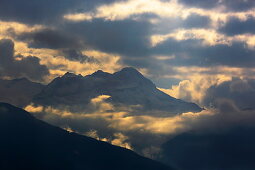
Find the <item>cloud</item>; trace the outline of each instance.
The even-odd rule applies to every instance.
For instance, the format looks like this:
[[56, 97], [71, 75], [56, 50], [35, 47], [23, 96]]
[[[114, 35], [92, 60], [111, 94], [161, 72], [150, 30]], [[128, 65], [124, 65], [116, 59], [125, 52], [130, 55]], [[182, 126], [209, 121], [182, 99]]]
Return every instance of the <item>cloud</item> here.
[[102, 18], [102, 19], [114, 21], [115, 20], [124, 20], [132, 18], [136, 18], [138, 16], [146, 14], [156, 14], [152, 16], [157, 15], [161, 17], [177, 16], [176, 12], [178, 12], [180, 8], [174, 1], [168, 2], [163, 2], [156, 0], [150, 0], [150, 2], [149, 2], [145, 0], [130, 0], [126, 1], [116, 1], [115, 3], [105, 4], [104, 4], [97, 6], [95, 10], [83, 13], [71, 13], [64, 16], [64, 18], [73, 21], [78, 21], [91, 20], [91, 18], [95, 19], [98, 18]]
[[[254, 56], [255, 52], [254, 11], [255, 4], [253, 0], [181, 0], [177, 1], [143, 0], [111, 1], [96, 0], [92, 1], [74, 0], [58, 0], [54, 1], [44, 0], [38, 0], [34, 2], [27, 0], [22, 1], [16, 0], [7, 1], [3, 0], [0, 3], [0, 35], [14, 40], [0, 40], [0, 78], [7, 78], [26, 77], [36, 81], [42, 81], [50, 74], [51, 79], [68, 71], [84, 75], [90, 74], [99, 69], [110, 72], [114, 72], [124, 66], [133, 66], [139, 69], [149, 77], [158, 80], [157, 84], [166, 87], [175, 84], [169, 90], [161, 89], [175, 97], [198, 103], [208, 109], [198, 113], [186, 113], [179, 115], [170, 116], [165, 113], [146, 112], [138, 114], [133, 108], [118, 108], [113, 106], [105, 101], [109, 96], [99, 96], [91, 101], [86, 110], [74, 112], [65, 107], [54, 108], [31, 105], [25, 108], [36, 116], [53, 124], [81, 134], [86, 134], [108, 142], [133, 149], [150, 157], [154, 157], [160, 153], [159, 145], [174, 135], [188, 131], [204, 129], [206, 131], [223, 129], [240, 124], [251, 124], [254, 119], [253, 115], [254, 87]], [[15, 51], [13, 41], [16, 45]]]
[[[195, 66], [206, 67], [219, 66], [242, 67], [252, 67], [254, 50], [254, 36], [244, 34], [231, 36], [219, 31], [217, 27], [225, 24], [230, 16], [234, 16], [239, 19], [248, 19], [247, 14], [251, 15], [249, 11], [236, 13], [232, 12], [226, 13], [218, 10], [192, 8], [181, 4], [176, 1], [159, 1], [157, 0], [148, 2], [143, 0], [135, 1], [107, 1], [107, 3], [101, 1], [91, 2], [83, 1], [87, 5], [91, 4], [93, 7], [89, 9], [81, 9], [80, 1], [75, 0], [70, 8], [56, 9], [60, 12], [53, 15], [61, 18], [48, 17], [56, 22], [37, 22], [42, 25], [35, 30], [23, 31], [13, 30], [16, 34], [12, 38], [17, 40], [21, 43], [28, 45], [27, 49], [19, 48], [25, 56], [32, 52], [41, 59], [41, 62], [50, 68], [51, 78], [62, 74], [67, 71], [72, 71], [77, 73], [86, 74], [96, 71], [96, 68], [109, 70], [110, 66], [102, 66], [106, 64], [94, 56], [86, 54], [85, 51], [99, 51], [110, 55], [114, 60], [118, 58], [118, 67], [125, 66], [132, 66], [142, 70], [146, 70], [151, 77], [157, 77], [163, 75], [177, 75], [176, 71], [170, 67], [179, 66]], [[166, 56], [171, 58], [164, 60], [159, 60], [160, 56]], [[123, 12], [122, 8], [126, 6], [132, 10]], [[93, 65], [90, 69], [86, 63]], [[47, 2], [50, 4], [56, 2]], [[37, 3], [31, 3], [32, 6]], [[19, 22], [27, 22], [19, 20]]]
[[[78, 112], [71, 112], [66, 107], [59, 108], [38, 106], [32, 104], [25, 107], [26, 110], [33, 113], [37, 117], [41, 119], [57, 126], [96, 138], [96, 139], [106, 141], [112, 144], [135, 150], [136, 151], [148, 155], [154, 156], [158, 153], [156, 151], [158, 147], [172, 135], [178, 133], [185, 131], [191, 128], [191, 126], [186, 126], [184, 122], [197, 119], [201, 115], [210, 115], [210, 111], [204, 111], [200, 113], [189, 113], [173, 116], [160, 116], [160, 113], [155, 113], [156, 116], [151, 116], [151, 113], [141, 113], [137, 114], [132, 108], [123, 106], [119, 107], [115, 107], [105, 101], [110, 97], [103, 95], [95, 98], [90, 101], [89, 107], [85, 110]], [[142, 137], [144, 140], [140, 140]]]
[[76, 5], [80, 4], [80, 2], [76, 0], [71, 3], [72, 2], [67, 0], [61, 1], [63, 0], [58, 0], [53, 2], [51, 1], [39, 0], [35, 2], [27, 0], [20, 2], [22, 1], [14, 0], [9, 1], [5, 0], [2, 0], [0, 4], [0, 15], [2, 20], [13, 21], [19, 21], [29, 23], [38, 23], [49, 20], [56, 20], [61, 14], [69, 9], [75, 7], [79, 7]]
[[179, 0], [179, 2], [184, 4], [185, 5], [189, 7], [191, 6], [192, 7], [203, 8], [207, 9], [216, 8], [220, 8], [220, 7], [225, 9], [225, 11], [236, 11], [234, 12], [241, 11], [245, 11], [251, 9], [255, 7], [255, 2], [252, 0], [234, 0], [236, 1], [228, 0]]
[[223, 0], [223, 2], [228, 11], [245, 11], [251, 9], [255, 7], [255, 2], [252, 0], [235, 0], [234, 2], [231, 0]]
[[[212, 75], [204, 75], [200, 73], [196, 74], [190, 75], [189, 79], [180, 81], [179, 85], [174, 85], [169, 89], [165, 89], [161, 88], [159, 89], [170, 95], [177, 98], [198, 103], [200, 106], [208, 108], [219, 108], [219, 100], [225, 101], [229, 100], [233, 105], [241, 111], [249, 110], [252, 111], [254, 110], [254, 107], [255, 85], [254, 77], [231, 77], [235, 75], [228, 75], [223, 73], [219, 74], [212, 73]], [[241, 75], [245, 75], [242, 72]]]
[[62, 51], [64, 57], [70, 60], [71, 61], [80, 61], [82, 63], [98, 63], [99, 61], [93, 57], [88, 56], [84, 55], [81, 51], [73, 49], [66, 49]]
[[[251, 154], [254, 153], [254, 132], [255, 128], [254, 124], [255, 118], [255, 110], [250, 109], [244, 110], [240, 109], [231, 98], [227, 99], [218, 99], [216, 103], [216, 108], [213, 115], [205, 117], [203, 116], [198, 119], [194, 122], [187, 122], [185, 124], [191, 123], [192, 127], [190, 130], [177, 135], [162, 145], [162, 159], [165, 163], [170, 164], [182, 169], [230, 169], [253, 169], [254, 167], [253, 160]], [[244, 96], [240, 96], [241, 99]]]
[[223, 75], [191, 75], [190, 79], [180, 81], [178, 85], [174, 85], [169, 89], [164, 89], [162, 88], [160, 89], [171, 96], [188, 101], [196, 102], [202, 106], [204, 106], [204, 99], [207, 94], [207, 90], [213, 86], [215, 85], [216, 86], [227, 81], [231, 80], [231, 77]]
[[[78, 112], [72, 112], [65, 107], [59, 108], [47, 107], [37, 106], [31, 105], [24, 108], [28, 111], [34, 112], [33, 114], [39, 118], [60, 127], [72, 129], [73, 131], [93, 137], [97, 139], [128, 148], [131, 148], [136, 151], [147, 156], [155, 158], [161, 155], [160, 145], [177, 135], [186, 132], [202, 132], [204, 133], [222, 131], [238, 126], [253, 126], [255, 118], [255, 108], [240, 107], [240, 104], [252, 105], [255, 85], [253, 80], [246, 80], [236, 79], [222, 75], [216, 77], [213, 75], [211, 76], [199, 77], [195, 76], [189, 81], [182, 81], [179, 85], [172, 88], [172, 94], [176, 94], [179, 97], [194, 101], [194, 99], [205, 106], [205, 110], [198, 113], [194, 113], [190, 112], [176, 115], [170, 115], [158, 113], [149, 113], [145, 112], [137, 114], [133, 108], [116, 107], [105, 101], [111, 96], [99, 96], [91, 100], [88, 109]], [[144, 140], [140, 140], [142, 137]]]
[[[93, 137], [100, 140], [106, 141], [113, 144], [128, 148], [132, 147], [136, 151], [147, 156], [153, 157], [157, 157], [161, 155], [160, 145], [178, 134], [189, 131], [201, 131], [206, 132], [217, 131], [232, 128], [237, 124], [241, 126], [251, 126], [254, 122], [254, 111], [248, 110], [243, 111], [237, 108], [231, 100], [218, 100], [217, 108], [204, 110], [199, 113], [184, 113], [179, 115], [167, 117], [157, 117], [144, 115], [140, 116], [130, 115], [132, 112], [116, 112], [116, 110], [109, 111], [103, 110], [96, 111], [92, 113], [74, 113], [65, 110], [50, 108], [44, 108], [44, 113], [34, 113], [35, 116], [40, 118], [55, 125], [65, 128], [67, 127], [73, 131]], [[94, 100], [100, 100], [104, 97], [97, 98]], [[141, 138], [145, 140], [140, 141]]]
[[183, 27], [186, 28], [198, 28], [209, 27], [210, 25], [210, 18], [207, 16], [203, 16], [196, 14], [192, 13], [194, 14], [190, 14], [183, 22]]
[[125, 142], [125, 141], [129, 138], [121, 133], [115, 133], [114, 135], [115, 139], [113, 139], [110, 143], [114, 145], [120, 146], [128, 149], [132, 149], [132, 147], [129, 143]]
[[196, 39], [178, 40], [180, 41], [170, 38], [168, 40], [152, 49], [152, 53], [164, 55], [173, 55], [177, 56], [172, 60], [169, 60], [169, 64], [177, 66], [199, 66], [203, 67], [218, 66], [246, 67], [253, 67], [254, 63], [254, 54], [255, 50], [247, 47], [244, 42], [237, 41], [230, 44], [232, 45], [222, 44], [218, 44], [210, 46], [204, 45], [202, 40]]
[[0, 56], [1, 60], [0, 67], [0, 77], [3, 78], [13, 78], [26, 77], [32, 80], [37, 81], [43, 81], [44, 77], [48, 75], [49, 75], [49, 73], [48, 69], [45, 65], [41, 65], [40, 63], [40, 59], [34, 56], [29, 56], [25, 57], [20, 55], [14, 56], [14, 44], [12, 40], [8, 39], [3, 39], [1, 40], [0, 41]]
[[10, 21], [16, 21], [31, 24], [43, 24], [50, 23], [52, 24], [56, 22], [61, 21], [63, 15], [67, 13], [90, 10], [103, 3], [110, 3], [115, 1], [113, 0], [104, 1], [102, 0], [96, 0], [92, 1], [86, 0], [71, 0], [73, 1], [65, 0], [58, 0], [54, 1], [46, 0], [39, 0], [35, 1], [27, 0], [23, 0], [22, 2], [18, 0], [1, 0], [0, 5], [0, 18], [1, 20]]
[[[120, 61], [120, 56], [115, 54], [107, 53], [102, 52], [97, 50], [84, 50], [86, 51], [81, 51], [82, 55], [75, 59], [82, 59], [79, 61], [77, 61], [72, 58], [72, 60], [67, 58], [71, 58], [68, 56], [62, 51], [60, 51], [56, 52], [56, 55], [50, 55], [40, 56], [42, 64], [47, 65], [50, 70], [51, 76], [49, 80], [47, 82], [51, 81], [55, 78], [64, 75], [67, 71], [72, 72], [76, 74], [88, 75], [93, 73], [98, 70], [103, 70], [107, 72], [112, 73], [118, 70], [122, 67], [123, 67], [121, 62]], [[75, 52], [80, 53], [80, 51], [75, 50]], [[86, 58], [85, 56], [89, 57], [90, 58]]]
[[229, 99], [234, 102], [234, 103], [239, 109], [244, 110], [251, 110], [255, 109], [254, 107], [254, 103], [255, 97], [254, 99], [255, 93], [255, 83], [254, 79], [246, 79], [234, 78], [230, 81], [226, 81], [218, 85], [214, 85], [209, 88], [208, 89], [205, 94], [206, 94], [204, 101], [205, 105], [215, 105], [217, 104], [217, 100], [222, 99]]
[[205, 8], [207, 9], [216, 7], [219, 2], [218, 0], [179, 0], [179, 2], [184, 4], [188, 6], [192, 6], [201, 8]]
[[17, 36], [16, 38], [21, 41], [27, 42], [29, 46], [30, 47], [35, 48], [39, 48], [58, 49], [71, 48], [75, 48], [77, 49], [82, 48], [83, 44], [83, 42], [78, 38], [74, 35], [71, 35], [67, 32], [65, 32], [60, 29], [56, 30], [54, 29], [50, 29], [46, 28], [46, 29], [35, 30], [34, 32], [25, 32], [18, 35]]
[[150, 23], [146, 22], [140, 22], [131, 20], [115, 21], [106, 21], [102, 19], [96, 19], [92, 21], [85, 21], [78, 24], [74, 23], [70, 23], [66, 25], [66, 30], [70, 32], [75, 36], [79, 35], [84, 39], [86, 44], [87, 44], [87, 48], [91, 48], [109, 53], [115, 53], [120, 54], [123, 56], [135, 57], [138, 56], [144, 56], [149, 45], [149, 40], [147, 35], [148, 35], [150, 31], [149, 29]]
[[223, 26], [219, 28], [219, 31], [227, 35], [234, 36], [232, 35], [249, 34], [255, 34], [255, 30], [253, 29], [255, 26], [255, 17], [251, 16], [248, 17], [248, 18], [244, 20], [240, 20], [239, 18], [234, 17], [230, 17], [227, 21]]
[[98, 140], [107, 142], [112, 144], [113, 145], [119, 146], [124, 148], [132, 150], [132, 146], [127, 141], [129, 138], [121, 133], [115, 133], [109, 138], [100, 138], [100, 136], [98, 134], [97, 130], [91, 130], [87, 132], [86, 131], [85, 135], [96, 139]]

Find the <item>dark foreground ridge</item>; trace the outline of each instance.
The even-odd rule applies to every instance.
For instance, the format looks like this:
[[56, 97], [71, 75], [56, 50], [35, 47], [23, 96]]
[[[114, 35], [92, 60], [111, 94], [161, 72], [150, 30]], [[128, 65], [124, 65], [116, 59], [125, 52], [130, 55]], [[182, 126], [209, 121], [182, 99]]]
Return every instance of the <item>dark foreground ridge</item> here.
[[27, 112], [21, 109], [5, 103], [0, 103], [0, 127], [1, 131], [0, 133], [1, 137], [0, 144], [0, 170], [12, 170], [16, 169], [23, 170], [23, 169], [46, 170], [114, 170], [170, 170], [171, 168], [152, 160], [140, 156], [132, 151], [119, 147], [111, 145], [105, 142], [98, 141], [92, 138], [79, 135], [75, 133], [70, 133], [57, 127], [55, 127], [37, 119], [32, 116]]

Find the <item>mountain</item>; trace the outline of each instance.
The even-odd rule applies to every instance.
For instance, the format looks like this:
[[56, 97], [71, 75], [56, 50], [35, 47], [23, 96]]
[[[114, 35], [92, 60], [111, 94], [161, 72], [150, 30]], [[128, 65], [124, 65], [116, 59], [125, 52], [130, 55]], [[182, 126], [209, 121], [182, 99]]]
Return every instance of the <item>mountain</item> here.
[[0, 102], [5, 102], [10, 103], [14, 105], [19, 107], [23, 107], [27, 105], [31, 102], [33, 97], [37, 94], [43, 89], [44, 85], [37, 83], [32, 82], [25, 78], [20, 78], [22, 79], [6, 80], [1, 80], [0, 78]]
[[152, 111], [154, 110], [165, 111], [173, 113], [180, 113], [192, 111], [193, 112], [198, 112], [202, 110], [199, 106], [193, 103], [189, 103], [172, 97], [168, 95], [157, 89], [155, 85], [148, 79], [135, 69], [130, 67], [127, 67], [113, 74], [107, 73], [100, 70], [90, 75], [85, 76], [77, 75], [71, 73], [67, 73], [61, 77], [56, 78], [43, 89], [42, 92], [35, 96], [33, 100], [33, 103], [41, 105], [50, 106], [68, 106], [72, 107], [81, 106], [87, 107], [85, 106], [94, 98], [100, 95], [107, 95], [112, 96], [106, 101], [111, 103], [116, 106], [120, 106], [122, 105], [126, 106], [137, 105], [141, 106], [141, 110], [147, 110]]
[[0, 133], [1, 137], [0, 144], [0, 169], [7, 170], [25, 169], [48, 170], [54, 170], [58, 169], [65, 170], [117, 170], [121, 169], [124, 170], [170, 170], [171, 168], [152, 160], [142, 157], [131, 151], [126, 149], [108, 144], [108, 143], [95, 140], [95, 139], [69, 132], [36, 119], [27, 112], [21, 109], [5, 103], [0, 103]]
[[181, 170], [247, 170], [255, 170], [255, 159], [254, 155], [255, 151], [255, 127], [236, 127], [231, 129], [222, 131], [215, 132], [199, 133], [194, 133], [190, 132], [181, 134], [172, 139], [163, 145], [162, 150], [162, 154], [161, 161], [170, 165], [170, 164], [174, 166], [174, 168]]

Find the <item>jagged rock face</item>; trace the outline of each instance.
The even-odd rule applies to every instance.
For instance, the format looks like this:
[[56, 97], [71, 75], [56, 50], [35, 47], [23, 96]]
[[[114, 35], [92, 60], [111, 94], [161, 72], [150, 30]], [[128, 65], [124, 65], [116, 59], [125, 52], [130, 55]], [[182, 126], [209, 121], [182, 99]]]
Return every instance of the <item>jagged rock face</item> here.
[[31, 102], [34, 95], [38, 94], [43, 89], [44, 85], [37, 83], [32, 82], [25, 78], [20, 78], [22, 79], [6, 80], [0, 80], [0, 102], [5, 102], [10, 103], [14, 105], [19, 107], [23, 107], [27, 105]]
[[100, 70], [90, 75], [86, 76], [76, 75], [71, 73], [67, 73], [63, 76], [55, 79], [47, 86], [43, 90], [42, 92], [35, 96], [33, 102], [36, 104], [51, 106], [58, 106], [62, 105], [69, 106], [75, 106], [79, 105], [85, 107], [89, 103], [91, 99], [96, 97], [100, 95], [107, 95], [112, 96], [106, 101], [116, 105], [123, 105], [127, 106], [134, 105], [140, 105], [142, 110], [156, 110], [165, 111], [173, 113], [179, 113], [191, 111], [195, 112], [202, 111], [200, 107], [193, 103], [184, 102], [184, 101], [176, 99], [168, 95], [157, 89], [155, 85], [148, 79], [143, 76], [143, 75], [133, 68], [128, 67], [123, 69], [120, 71], [113, 74], [107, 73]]
[[152, 160], [140, 156], [129, 150], [108, 144], [109, 143], [98, 141], [88, 137], [79, 135], [74, 133], [70, 133], [57, 127], [55, 127], [36, 119], [27, 112], [21, 109], [5, 103], [0, 103], [0, 133], [1, 137], [0, 144], [0, 169], [17, 170], [29, 169], [44, 170], [54, 170], [58, 169], [65, 170], [80, 170], [84, 169], [93, 170], [120, 170], [118, 169], [127, 170], [170, 170], [171, 168]]

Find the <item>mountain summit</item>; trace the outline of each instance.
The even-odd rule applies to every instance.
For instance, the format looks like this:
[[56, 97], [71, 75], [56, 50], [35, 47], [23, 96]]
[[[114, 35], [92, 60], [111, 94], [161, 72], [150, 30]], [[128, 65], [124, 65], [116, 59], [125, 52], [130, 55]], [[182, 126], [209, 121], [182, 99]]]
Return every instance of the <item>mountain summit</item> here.
[[82, 106], [86, 107], [87, 104], [94, 98], [101, 95], [105, 95], [112, 96], [106, 100], [115, 106], [126, 106], [139, 105], [142, 111], [165, 111], [173, 114], [187, 112], [198, 112], [202, 110], [198, 105], [177, 99], [170, 96], [157, 89], [153, 82], [148, 79], [135, 69], [131, 67], [128, 67], [112, 74], [104, 72], [100, 70], [90, 75], [84, 76], [67, 73], [63, 76], [55, 79], [50, 83], [37, 95], [33, 98], [33, 103], [46, 106], [63, 106], [63, 105], [71, 107]]

